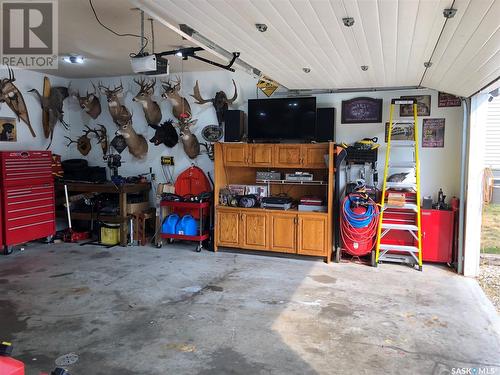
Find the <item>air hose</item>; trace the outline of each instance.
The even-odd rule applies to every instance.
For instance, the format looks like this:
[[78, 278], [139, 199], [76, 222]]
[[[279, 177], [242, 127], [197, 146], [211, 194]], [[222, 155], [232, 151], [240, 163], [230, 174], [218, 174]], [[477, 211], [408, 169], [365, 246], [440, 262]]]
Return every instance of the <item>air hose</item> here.
[[361, 256], [369, 254], [375, 245], [379, 211], [377, 204], [373, 200], [366, 196], [358, 193], [352, 193], [346, 196], [341, 206], [341, 236], [343, 244], [343, 249], [350, 254], [356, 256]]

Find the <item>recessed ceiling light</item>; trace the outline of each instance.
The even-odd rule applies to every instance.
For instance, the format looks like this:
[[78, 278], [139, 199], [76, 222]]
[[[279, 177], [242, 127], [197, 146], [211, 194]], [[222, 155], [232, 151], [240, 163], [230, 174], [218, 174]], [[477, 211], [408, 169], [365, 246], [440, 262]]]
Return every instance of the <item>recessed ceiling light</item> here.
[[258, 31], [263, 32], [267, 31], [268, 27], [266, 24], [260, 23], [256, 23], [255, 26], [256, 27]]
[[301, 69], [306, 73], [310, 73], [311, 69], [309, 67], [305, 67]]
[[342, 18], [343, 23], [346, 27], [350, 27], [354, 25], [354, 18], [350, 17], [346, 17]]
[[77, 64], [83, 64], [84, 62], [84, 58], [83, 56], [69, 55], [71, 56], [67, 56], [63, 57], [63, 59], [66, 63]]
[[361, 68], [362, 71], [367, 71], [369, 67], [366, 65], [362, 65]]
[[432, 66], [432, 62], [430, 61], [426, 62], [424, 62], [424, 67], [429, 68]]
[[455, 15], [457, 11], [457, 9], [451, 8], [447, 8], [443, 10], [443, 16], [448, 19], [449, 18], [453, 18]]

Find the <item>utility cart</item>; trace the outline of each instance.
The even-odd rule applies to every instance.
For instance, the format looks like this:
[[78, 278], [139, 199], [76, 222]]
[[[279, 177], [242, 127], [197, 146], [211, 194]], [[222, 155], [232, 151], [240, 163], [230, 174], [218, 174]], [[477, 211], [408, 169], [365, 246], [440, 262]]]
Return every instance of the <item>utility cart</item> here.
[[[212, 206], [211, 201], [198, 202], [161, 201], [160, 206], [160, 211], [159, 215], [160, 219], [160, 239], [157, 243], [157, 247], [162, 247], [162, 239], [166, 239], [171, 244], [174, 240], [193, 241], [198, 242], [196, 249], [197, 253], [201, 251], [203, 247], [203, 242], [211, 239], [211, 230], [213, 225], [212, 220]], [[198, 213], [196, 215], [192, 215], [198, 218], [199, 222], [197, 235], [191, 235], [167, 233], [163, 233], [163, 223], [171, 213], [188, 212], [194, 212]]]

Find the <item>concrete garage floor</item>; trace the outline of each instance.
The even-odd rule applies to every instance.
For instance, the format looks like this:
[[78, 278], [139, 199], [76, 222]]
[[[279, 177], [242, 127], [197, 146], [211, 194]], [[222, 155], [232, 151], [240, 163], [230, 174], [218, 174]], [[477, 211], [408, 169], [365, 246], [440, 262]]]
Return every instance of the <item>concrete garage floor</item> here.
[[23, 252], [0, 258], [0, 338], [14, 341], [16, 356], [26, 362], [28, 375], [51, 370], [57, 357], [72, 352], [79, 356], [78, 362], [68, 368], [72, 375], [191, 374], [429, 374], [450, 374], [453, 368], [481, 367], [500, 374], [500, 325], [498, 316], [475, 280], [460, 277], [441, 267], [426, 266], [423, 273], [399, 265], [383, 265], [376, 269], [356, 264], [326, 265], [322, 261], [271, 257], [247, 253], [219, 252], [193, 253], [194, 246], [174, 245], [160, 249], [139, 247], [103, 249], [98, 247], [59, 244], [55, 245], [32, 245]]

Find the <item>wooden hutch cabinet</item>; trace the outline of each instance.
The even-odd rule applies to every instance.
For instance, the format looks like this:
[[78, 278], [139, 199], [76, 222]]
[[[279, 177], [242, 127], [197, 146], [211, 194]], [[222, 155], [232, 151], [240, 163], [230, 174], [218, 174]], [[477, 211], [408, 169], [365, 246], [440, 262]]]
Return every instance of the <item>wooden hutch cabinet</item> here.
[[[326, 263], [330, 261], [333, 245], [333, 180], [334, 176], [333, 157], [333, 143], [307, 144], [266, 144], [216, 143], [215, 148], [215, 213], [216, 217], [215, 240], [215, 251], [220, 247], [226, 247], [324, 257]], [[295, 199], [307, 195], [324, 196], [328, 208], [327, 212], [304, 212], [293, 208], [289, 210], [231, 207], [221, 205], [219, 201], [219, 191], [231, 184], [256, 185], [256, 172], [264, 170], [280, 171], [282, 174], [297, 171], [307, 171], [313, 173], [315, 181], [310, 183], [285, 181], [266, 181], [272, 195], [285, 193]]]

